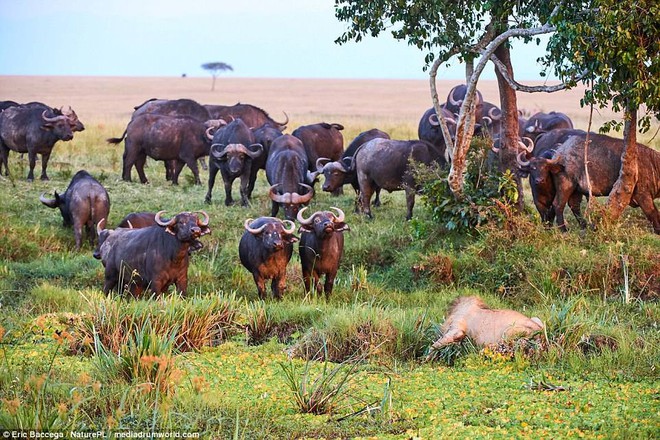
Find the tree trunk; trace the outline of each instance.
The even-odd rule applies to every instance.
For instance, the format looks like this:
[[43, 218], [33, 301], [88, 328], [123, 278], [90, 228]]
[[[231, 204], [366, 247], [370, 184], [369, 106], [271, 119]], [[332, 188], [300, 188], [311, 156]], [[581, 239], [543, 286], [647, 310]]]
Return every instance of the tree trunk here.
[[[516, 157], [518, 151], [519, 133], [518, 113], [516, 92], [511, 87], [505, 78], [496, 66], [495, 71], [498, 83], [502, 116], [500, 135], [500, 171], [504, 172], [509, 169], [516, 177], [516, 182], [518, 190], [517, 208], [522, 211], [524, 205], [524, 200], [522, 180], [516, 173], [518, 167]], [[509, 78], [514, 79], [514, 74], [510, 56], [510, 49], [505, 41], [495, 50], [494, 55], [505, 65]]]
[[466, 158], [474, 132], [475, 120], [475, 111], [476, 85], [481, 72], [474, 72], [473, 67], [473, 63], [466, 61], [467, 85], [467, 89], [464, 101], [461, 107], [457, 124], [455, 142], [448, 180], [449, 187], [455, 197], [460, 200], [464, 197], [464, 175], [467, 167]]
[[212, 86], [211, 91], [214, 91], [215, 89], [216, 75], [212, 75]]
[[607, 204], [609, 213], [612, 219], [619, 219], [624, 209], [629, 205], [638, 177], [637, 148], [636, 136], [637, 108], [633, 109], [626, 109], [624, 116], [625, 121], [624, 130], [624, 147], [621, 158], [621, 167], [619, 176], [612, 189], [609, 195]]

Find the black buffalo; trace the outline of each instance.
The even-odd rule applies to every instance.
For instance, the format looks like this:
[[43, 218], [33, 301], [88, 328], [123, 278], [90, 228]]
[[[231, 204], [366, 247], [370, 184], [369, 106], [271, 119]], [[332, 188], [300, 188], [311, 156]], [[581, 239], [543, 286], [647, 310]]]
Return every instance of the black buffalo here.
[[371, 218], [371, 198], [377, 186], [390, 192], [405, 189], [407, 206], [406, 220], [411, 220], [415, 200], [416, 184], [413, 177], [409, 171], [409, 162], [413, 161], [428, 165], [435, 163], [442, 166], [445, 162], [439, 151], [430, 143], [419, 140], [408, 141], [385, 139], [375, 139], [368, 142], [359, 148], [354, 158], [355, 167], [360, 189], [360, 208], [364, 214]]
[[160, 295], [173, 283], [178, 291], [185, 295], [187, 290], [189, 258], [190, 247], [202, 236], [210, 233], [208, 214], [200, 210], [203, 219], [199, 218], [196, 213], [182, 212], [169, 219], [162, 219], [164, 211], [160, 211], [155, 216], [156, 225], [137, 229], [120, 228], [113, 230], [99, 230], [99, 247], [94, 256], [102, 261], [105, 268], [105, 279], [103, 290], [106, 294], [116, 289], [121, 281], [120, 291], [129, 290], [135, 297], [148, 290]]
[[344, 221], [345, 215], [339, 208], [330, 208], [336, 211], [336, 215], [330, 211], [317, 211], [307, 219], [302, 215], [307, 206], [298, 212], [297, 219], [301, 225], [299, 229], [300, 237], [299, 250], [301, 262], [303, 279], [306, 292], [310, 292], [312, 280], [317, 293], [321, 293], [321, 276], [325, 275], [325, 280], [323, 288], [326, 298], [332, 293], [334, 283], [343, 253], [344, 243], [343, 231], [351, 230]]
[[[453, 87], [448, 94], [444, 107], [444, 108], [453, 114], [458, 115], [465, 98], [467, 91], [467, 86], [463, 84]], [[484, 102], [483, 97], [480, 91], [476, 90], [475, 98], [475, 112], [476, 122], [478, 123], [483, 116], [483, 104]]]
[[109, 196], [105, 188], [85, 170], [80, 170], [73, 177], [66, 191], [60, 195], [55, 191], [53, 199], [46, 198], [42, 193], [40, 200], [43, 204], [51, 208], [59, 208], [62, 216], [65, 227], [72, 226], [74, 231], [75, 241], [77, 250], [81, 248], [83, 227], [85, 227], [91, 246], [94, 246], [96, 231], [95, 227], [99, 221], [108, 217], [110, 206]]
[[[446, 161], [449, 161], [449, 157], [445, 141], [437, 114], [434, 108], [430, 108], [422, 116], [418, 125], [418, 138], [421, 140], [426, 141], [434, 145], [445, 158]], [[454, 114], [445, 108], [441, 108], [442, 115], [445, 119], [451, 138], [455, 138], [457, 122]]]
[[216, 132], [213, 141], [210, 151], [210, 165], [208, 185], [208, 191], [205, 197], [206, 203], [211, 203], [212, 191], [218, 170], [221, 172], [225, 190], [225, 206], [233, 205], [232, 190], [232, 185], [235, 178], [240, 178], [240, 186], [241, 206], [247, 206], [259, 167], [252, 162], [263, 154], [263, 146], [255, 142], [254, 134], [241, 119], [235, 119], [226, 126]]
[[292, 221], [286, 220], [282, 221], [276, 218], [268, 217], [260, 217], [255, 220], [247, 219], [244, 223], [245, 230], [239, 242], [239, 255], [242, 265], [251, 272], [257, 287], [259, 296], [262, 300], [266, 300], [266, 289], [265, 284], [266, 280], [271, 279], [271, 288], [275, 299], [281, 299], [286, 286], [286, 267], [291, 258], [293, 251], [293, 243], [299, 240], [293, 234], [296, 226]]
[[282, 204], [286, 219], [294, 220], [298, 211], [302, 205], [309, 203], [315, 193], [312, 186], [318, 172], [310, 173], [308, 169], [307, 157], [301, 141], [292, 135], [282, 135], [272, 142], [266, 165], [266, 176], [270, 185], [269, 196], [272, 201], [271, 215], [275, 218]]
[[112, 144], [119, 144], [125, 136], [125, 148], [123, 158], [123, 165], [122, 178], [126, 181], [131, 181], [131, 170], [134, 165], [142, 183], [149, 183], [144, 170], [147, 155], [156, 160], [175, 161], [175, 167], [172, 181], [173, 185], [178, 185], [178, 177], [185, 163], [192, 170], [196, 184], [201, 184], [197, 163], [197, 159], [209, 154], [210, 140], [207, 134], [207, 128], [205, 124], [193, 118], [182, 116], [178, 117], [147, 113], [136, 117], [131, 120], [121, 138], [111, 138], [106, 141]]
[[549, 113], [539, 112], [531, 116], [526, 122], [524, 128], [525, 135], [535, 141], [538, 136], [551, 130], [562, 129], [574, 129], [573, 124], [570, 118], [566, 114], [552, 111]]
[[58, 140], [68, 141], [73, 138], [73, 132], [71, 128], [70, 121], [65, 115], [56, 115], [52, 109], [35, 106], [14, 106], [3, 110], [0, 114], [0, 171], [3, 164], [7, 175], [9, 174], [8, 161], [9, 150], [21, 153], [28, 153], [29, 164], [28, 181], [34, 181], [34, 170], [36, 163], [37, 154], [41, 154], [42, 162], [42, 169], [41, 180], [48, 180], [47, 167], [52, 150]]

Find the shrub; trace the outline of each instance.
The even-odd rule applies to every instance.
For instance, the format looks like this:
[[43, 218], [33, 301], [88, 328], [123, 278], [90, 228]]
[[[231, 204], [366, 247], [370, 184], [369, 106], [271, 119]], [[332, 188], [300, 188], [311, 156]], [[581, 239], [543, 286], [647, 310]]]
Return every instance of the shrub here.
[[[481, 139], [475, 139], [467, 155], [468, 164], [464, 182], [464, 198], [460, 200], [456, 198], [449, 188], [447, 181], [449, 170], [433, 166], [429, 167], [416, 163], [412, 168], [416, 182], [422, 182], [422, 200], [426, 207], [430, 210], [432, 222], [439, 225], [448, 230], [467, 231], [491, 221], [499, 221], [502, 216], [502, 206], [507, 206], [517, 201], [518, 194], [514, 175], [508, 171], [502, 174], [490, 166], [488, 159], [490, 147], [486, 141]], [[419, 235], [424, 236], [426, 227], [416, 220], [413, 224]]]

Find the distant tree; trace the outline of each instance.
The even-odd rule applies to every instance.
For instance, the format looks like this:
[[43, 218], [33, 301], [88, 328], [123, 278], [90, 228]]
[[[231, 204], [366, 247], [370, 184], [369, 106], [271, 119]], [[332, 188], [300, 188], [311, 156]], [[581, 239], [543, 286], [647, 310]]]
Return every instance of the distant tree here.
[[202, 68], [210, 72], [212, 76], [212, 86], [211, 90], [213, 91], [215, 88], [215, 84], [216, 78], [220, 72], [228, 70], [233, 71], [232, 66], [223, 62], [211, 62], [202, 64]]

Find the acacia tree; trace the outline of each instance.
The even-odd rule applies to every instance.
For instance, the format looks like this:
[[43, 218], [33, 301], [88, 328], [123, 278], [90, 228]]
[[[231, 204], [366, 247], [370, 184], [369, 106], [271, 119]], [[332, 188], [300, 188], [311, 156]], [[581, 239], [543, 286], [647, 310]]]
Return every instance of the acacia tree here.
[[223, 62], [211, 62], [202, 64], [202, 68], [210, 72], [212, 76], [212, 86], [211, 90], [214, 92], [216, 79], [219, 73], [228, 70], [233, 71], [232, 66]]
[[[660, 4], [655, 0], [638, 0], [634, 2], [620, 2], [612, 0], [593, 0], [573, 3], [573, 10], [567, 10], [574, 18], [570, 20], [557, 20], [557, 31], [550, 40], [546, 64], [555, 64], [555, 71], [559, 77], [570, 77], [578, 71], [585, 72], [582, 79], [589, 87], [583, 99], [583, 104], [592, 104], [604, 107], [611, 105], [613, 110], [624, 114], [624, 145], [619, 176], [608, 198], [608, 210], [613, 219], [619, 218], [625, 208], [629, 204], [638, 176], [636, 136], [637, 126], [644, 132], [650, 128], [651, 117], [660, 118]], [[610, 121], [603, 126], [606, 131], [613, 127], [619, 129], [622, 123], [615, 121]], [[647, 109], [638, 122], [638, 113], [642, 104]]]
[[[514, 89], [528, 91], [552, 91], [559, 88], [537, 87], [527, 87], [515, 82], [509, 56], [508, 43], [510, 38], [520, 38], [528, 40], [537, 35], [553, 32], [556, 28], [551, 22], [561, 13], [564, 3], [560, 0], [489, 0], [485, 1], [471, 0], [456, 2], [452, 0], [374, 0], [367, 2], [359, 0], [335, 0], [337, 19], [349, 22], [349, 29], [337, 39], [338, 44], [354, 40], [360, 42], [365, 35], [378, 36], [382, 31], [390, 30], [395, 39], [407, 40], [410, 44], [427, 51], [426, 62], [430, 66], [429, 75], [431, 96], [436, 113], [441, 116], [436, 84], [437, 71], [454, 57], [465, 64], [467, 91], [458, 117], [455, 142], [451, 139], [444, 118], [439, 119], [451, 161], [448, 183], [453, 194], [462, 199], [466, 157], [476, 122], [474, 116], [476, 87], [478, 79], [489, 61], [493, 61], [497, 67], [505, 126], [501, 152], [516, 150], [518, 144], [517, 109]], [[508, 153], [509, 159], [516, 156]]]

